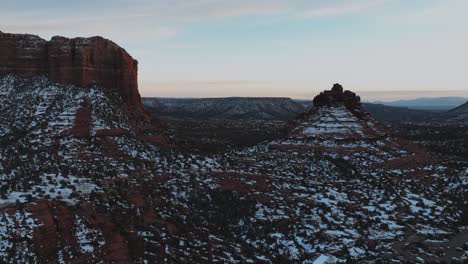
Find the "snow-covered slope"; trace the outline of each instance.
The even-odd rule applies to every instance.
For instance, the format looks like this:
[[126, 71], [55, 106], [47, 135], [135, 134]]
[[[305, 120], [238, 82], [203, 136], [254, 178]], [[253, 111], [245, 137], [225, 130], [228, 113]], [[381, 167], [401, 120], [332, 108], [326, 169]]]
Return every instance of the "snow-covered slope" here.
[[[86, 89], [52, 83], [44, 77], [25, 79], [9, 75], [0, 76], [0, 183], [0, 208], [2, 208], [0, 223], [0, 235], [2, 242], [0, 246], [0, 259], [4, 262], [41, 262], [45, 263], [58, 261], [67, 262], [73, 258], [94, 262], [103, 259], [107, 248], [117, 245], [108, 237], [116, 235], [108, 227], [97, 224], [96, 221], [106, 221], [105, 210], [100, 210], [95, 220], [85, 215], [97, 210], [93, 205], [96, 194], [106, 197], [103, 183], [144, 174], [152, 175], [152, 170], [156, 173], [164, 163], [160, 157], [160, 146], [164, 141], [162, 136], [157, 134], [153, 123], [139, 113], [131, 113], [115, 93], [97, 87]], [[99, 239], [87, 234], [88, 224], [90, 229]], [[147, 142], [159, 138], [160, 145], [152, 144]], [[76, 210], [87, 203], [87, 210]], [[107, 233], [104, 243], [101, 232]], [[143, 168], [148, 162], [148, 170]], [[71, 219], [77, 219], [75, 224]]]
[[357, 117], [351, 112], [347, 110], [345, 106], [332, 106], [334, 107], [321, 108], [317, 109], [316, 112], [308, 116], [299, 122], [301, 123], [291, 132], [297, 137], [305, 137], [329, 139], [357, 139], [365, 137], [368, 138], [374, 138], [383, 136], [388, 132], [372, 118], [361, 119]]
[[[123, 107], [119, 98], [110, 92], [97, 88], [85, 89], [73, 86], [64, 86], [50, 82], [44, 77], [38, 77], [31, 79], [17, 78], [11, 75], [0, 77], [0, 109], [2, 116], [0, 123], [0, 162], [2, 182], [4, 187], [10, 184], [13, 189], [24, 181], [29, 181], [31, 177], [24, 177], [29, 170], [33, 171], [33, 180], [37, 181], [36, 186], [44, 182], [43, 177], [50, 174], [56, 175], [53, 180], [59, 181], [61, 174], [52, 167], [46, 166], [48, 160], [58, 160], [60, 166], [66, 167], [67, 171], [74, 170], [88, 170], [91, 165], [87, 159], [91, 159], [97, 163], [103, 162], [112, 164], [118, 174], [121, 169], [118, 163], [125, 163], [127, 157], [142, 157], [146, 154], [137, 152], [134, 147], [138, 146], [140, 138], [144, 144], [144, 139], [149, 136], [144, 134], [145, 128], [152, 128], [150, 123], [136, 118]], [[152, 159], [157, 158], [157, 149], [155, 147]], [[112, 155], [101, 156], [108, 151], [112, 151]], [[17, 165], [21, 165], [22, 170], [17, 169]], [[35, 184], [29, 188], [34, 189]], [[61, 196], [66, 199], [66, 194]]]
[[291, 133], [283, 138], [240, 150], [228, 150], [223, 154], [207, 157], [172, 151], [162, 134], [162, 129], [146, 118], [126, 110], [119, 97], [97, 87], [88, 89], [54, 84], [43, 77], [24, 79], [3, 75], [0, 79], [0, 178], [0, 261], [10, 263], [311, 263], [326, 254], [328, 261], [370, 263], [379, 260], [396, 263], [414, 262], [420, 258], [429, 262], [454, 257], [462, 261], [462, 252], [455, 251], [463, 234], [463, 211], [468, 181], [468, 167], [462, 162], [446, 162], [435, 159], [414, 145], [392, 137], [361, 108], [356, 96], [349, 92], [327, 93], [314, 103], [317, 107], [291, 123]]
[[227, 153], [216, 162], [223, 165], [213, 171], [201, 174], [205, 182], [227, 191], [236, 190], [245, 199], [255, 204], [251, 210], [255, 212], [240, 220], [239, 225], [232, 227], [233, 240], [232, 251], [236, 248], [249, 248], [257, 254], [244, 254], [245, 258], [251, 261], [281, 262], [287, 260], [298, 263], [305, 263], [326, 253], [331, 261], [344, 262], [353, 259], [363, 263], [372, 262], [378, 259], [395, 262], [416, 261], [420, 258], [429, 261], [441, 260], [435, 253], [442, 250], [455, 234], [461, 231], [457, 228], [451, 229], [449, 222], [456, 226], [463, 213], [465, 203], [458, 200], [465, 191], [468, 182], [466, 167], [436, 160], [413, 144], [394, 138], [362, 109], [357, 95], [339, 90], [326, 92], [317, 98], [316, 108], [303, 114], [292, 126], [288, 137], [239, 151]]

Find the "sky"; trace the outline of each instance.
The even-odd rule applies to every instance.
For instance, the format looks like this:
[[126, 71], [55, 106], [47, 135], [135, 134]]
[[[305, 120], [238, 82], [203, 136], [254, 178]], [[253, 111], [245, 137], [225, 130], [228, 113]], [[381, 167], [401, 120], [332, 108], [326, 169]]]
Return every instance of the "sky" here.
[[139, 63], [139, 84], [141, 96], [178, 97], [270, 96], [275, 97], [312, 98], [320, 91], [331, 88], [334, 83], [340, 83], [347, 89], [355, 91], [367, 100], [393, 100], [406, 98], [446, 96], [468, 96], [468, 31], [467, 0], [171, 0], [4, 0], [0, 5], [0, 31], [15, 33], [32, 33], [48, 39], [55, 35], [85, 37], [99, 35], [110, 39], [126, 49]]

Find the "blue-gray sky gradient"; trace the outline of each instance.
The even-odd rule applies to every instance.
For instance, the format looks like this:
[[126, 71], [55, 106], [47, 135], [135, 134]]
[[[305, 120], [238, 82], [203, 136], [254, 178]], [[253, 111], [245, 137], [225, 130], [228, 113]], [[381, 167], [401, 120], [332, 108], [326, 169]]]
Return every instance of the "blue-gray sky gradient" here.
[[49, 39], [52, 35], [63, 35], [68, 37], [101, 35], [111, 39], [127, 49], [140, 63], [140, 85], [143, 96], [213, 97], [218, 96], [286, 96], [300, 98], [312, 97], [319, 91], [330, 87], [336, 81], [348, 88], [363, 94], [370, 99], [392, 99], [423, 96], [455, 95], [468, 96], [468, 75], [466, 69], [468, 40], [467, 19], [468, 1], [460, 0], [245, 0], [87, 0], [76, 1], [44, 0], [17, 0], [2, 2], [0, 10], [0, 31], [33, 33]]

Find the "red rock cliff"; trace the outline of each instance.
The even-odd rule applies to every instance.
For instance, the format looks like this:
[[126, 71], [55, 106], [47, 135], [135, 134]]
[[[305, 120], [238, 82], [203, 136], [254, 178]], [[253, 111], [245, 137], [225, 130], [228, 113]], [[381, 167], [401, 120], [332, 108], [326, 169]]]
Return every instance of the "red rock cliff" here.
[[21, 34], [10, 34], [0, 32], [0, 74], [14, 74], [21, 77], [31, 77], [37, 75], [47, 75], [50, 80], [63, 84], [72, 84], [83, 87], [88, 87], [95, 84], [104, 88], [117, 91], [128, 106], [141, 110], [143, 109], [138, 89], [137, 77], [138, 63], [127, 52], [112, 41], [99, 37], [70, 39], [63, 37], [53, 37], [49, 42], [35, 35]]

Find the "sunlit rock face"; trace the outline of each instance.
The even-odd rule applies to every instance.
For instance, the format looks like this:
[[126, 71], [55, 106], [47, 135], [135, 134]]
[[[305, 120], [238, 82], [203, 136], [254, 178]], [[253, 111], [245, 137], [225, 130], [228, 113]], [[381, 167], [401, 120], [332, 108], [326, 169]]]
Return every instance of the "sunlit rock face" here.
[[39, 75], [46, 75], [51, 81], [63, 84], [72, 84], [82, 87], [88, 87], [94, 85], [117, 91], [127, 105], [142, 111], [141, 99], [139, 94], [137, 79], [138, 63], [127, 52], [112, 41], [99, 37], [70, 39], [57, 36], [48, 41], [34, 35], [24, 34], [10, 34], [0, 32], [0, 74], [13, 74], [20, 77], [31, 77]]

